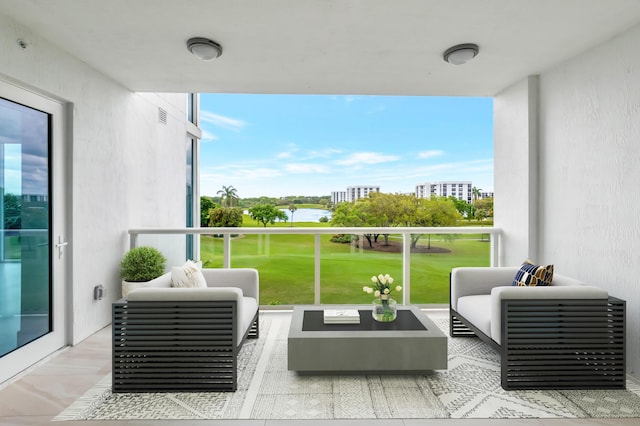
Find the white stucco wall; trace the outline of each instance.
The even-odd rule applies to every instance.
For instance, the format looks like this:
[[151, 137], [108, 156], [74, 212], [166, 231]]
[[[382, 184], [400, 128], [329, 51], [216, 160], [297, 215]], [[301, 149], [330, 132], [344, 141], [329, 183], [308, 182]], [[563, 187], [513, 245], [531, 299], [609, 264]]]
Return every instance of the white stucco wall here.
[[636, 27], [613, 40], [578, 57], [540, 75], [540, 162], [541, 226], [540, 253], [544, 261], [554, 261], [558, 270], [607, 289], [609, 293], [627, 301], [628, 339], [628, 369], [640, 377], [639, 337], [640, 333], [640, 286], [637, 279], [640, 262], [640, 199], [640, 84], [640, 27]]
[[[147, 94], [133, 93], [39, 37], [35, 33], [0, 14], [0, 77], [54, 96], [70, 104], [69, 163], [73, 169], [69, 189], [72, 199], [70, 203], [71, 228], [68, 236], [73, 263], [70, 275], [72, 282], [72, 340], [75, 344], [111, 321], [111, 301], [120, 297], [119, 262], [129, 243], [127, 229], [134, 227], [183, 227], [185, 223], [185, 187], [186, 171], [185, 142], [187, 125], [185, 118], [186, 99], [184, 94]], [[106, 286], [106, 297], [101, 301], [93, 301], [93, 287], [98, 284]], [[168, 111], [167, 125], [158, 122], [158, 107]], [[15, 42], [20, 36], [31, 43], [22, 50]]]
[[536, 205], [537, 187], [537, 101], [538, 81], [537, 77], [531, 77], [506, 89], [494, 98], [494, 191], [496, 195], [494, 204], [495, 226], [502, 229], [498, 265], [512, 266], [518, 265], [528, 258], [537, 261], [537, 209]]
[[[637, 270], [640, 262], [640, 198], [637, 191], [640, 178], [640, 52], [637, 48], [640, 38], [639, 26], [606, 43], [541, 74], [539, 78], [538, 100], [539, 104], [538, 147], [528, 155], [536, 157], [538, 181], [527, 183], [527, 164], [534, 164], [519, 157], [531, 148], [525, 127], [527, 96], [535, 98], [536, 94], [527, 91], [528, 81], [524, 81], [498, 94], [495, 100], [495, 151], [496, 226], [503, 228], [507, 236], [502, 247], [506, 264], [520, 263], [527, 246], [526, 235], [538, 234], [537, 262], [555, 264], [557, 272], [575, 277], [606, 289], [610, 294], [627, 300], [627, 369], [630, 374], [640, 378], [640, 286], [637, 279]], [[537, 194], [537, 225], [529, 223], [521, 214], [521, 204], [533, 193]]]

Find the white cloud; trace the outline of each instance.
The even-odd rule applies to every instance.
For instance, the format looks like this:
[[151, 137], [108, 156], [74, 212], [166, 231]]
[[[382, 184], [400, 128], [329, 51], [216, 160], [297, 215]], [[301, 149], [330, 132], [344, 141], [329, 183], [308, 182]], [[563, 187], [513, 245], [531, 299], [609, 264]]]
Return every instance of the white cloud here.
[[440, 150], [429, 150], [427, 151], [423, 151], [418, 154], [418, 158], [422, 158], [424, 159], [434, 157], [441, 156], [445, 154], [444, 151]]
[[223, 166], [208, 167], [207, 169], [201, 171], [201, 179], [215, 179], [220, 180], [239, 179], [260, 180], [258, 179], [277, 177], [284, 175], [279, 169], [266, 167], [257, 167], [251, 164], [245, 163], [243, 164], [227, 164]]
[[385, 154], [373, 152], [358, 152], [360, 153], [355, 153], [342, 160], [336, 161], [336, 164], [350, 166], [350, 165], [371, 164], [376, 164], [397, 161], [401, 158], [398, 156]]
[[379, 169], [375, 178], [382, 180], [394, 180], [417, 179], [416, 183], [430, 180], [434, 181], [449, 180], [471, 180], [469, 176], [479, 173], [493, 172], [493, 159], [479, 159], [477, 160], [464, 161], [458, 162], [440, 163], [427, 166], [421, 165], [412, 166], [404, 168], [402, 174], [398, 174], [395, 170]]
[[233, 166], [226, 170], [222, 170], [221, 176], [225, 179], [243, 179], [256, 180], [281, 176], [282, 172], [277, 169], [264, 167], [260, 168], [247, 167], [246, 164], [242, 166]]
[[324, 173], [328, 173], [328, 168], [324, 165], [317, 164], [297, 163], [292, 163], [285, 166], [285, 170], [289, 173], [302, 174]]
[[243, 179], [250, 179], [255, 180], [275, 177], [282, 176], [282, 172], [276, 169], [270, 168], [257, 168], [253, 169], [252, 168], [248, 169], [243, 169], [236, 172], [237, 176]]
[[200, 116], [201, 120], [219, 127], [221, 127], [229, 130], [238, 131], [245, 127], [248, 124], [244, 121], [239, 119], [223, 116], [209, 111], [201, 111]]
[[299, 146], [294, 143], [289, 143], [287, 146], [287, 150], [281, 152], [276, 155], [276, 158], [280, 159], [284, 159], [293, 158], [295, 154], [295, 153], [299, 151]]
[[309, 151], [307, 158], [328, 158], [335, 155], [342, 153], [342, 151], [338, 149], [332, 148], [325, 148], [327, 149], [319, 150]]
[[202, 132], [202, 141], [213, 141], [218, 139], [218, 137], [214, 134], [208, 131], [204, 130]]

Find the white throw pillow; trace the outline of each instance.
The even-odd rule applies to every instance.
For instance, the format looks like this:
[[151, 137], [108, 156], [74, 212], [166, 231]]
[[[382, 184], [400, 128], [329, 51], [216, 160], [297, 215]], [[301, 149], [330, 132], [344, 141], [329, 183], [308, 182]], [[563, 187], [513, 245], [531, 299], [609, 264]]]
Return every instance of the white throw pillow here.
[[148, 282], [132, 282], [122, 281], [122, 296], [123, 298], [127, 298], [128, 294], [133, 290], [139, 288], [148, 287]]
[[171, 274], [171, 283], [172, 287], [181, 288], [206, 288], [207, 284], [203, 274], [196, 264], [189, 259], [182, 267], [173, 267]]

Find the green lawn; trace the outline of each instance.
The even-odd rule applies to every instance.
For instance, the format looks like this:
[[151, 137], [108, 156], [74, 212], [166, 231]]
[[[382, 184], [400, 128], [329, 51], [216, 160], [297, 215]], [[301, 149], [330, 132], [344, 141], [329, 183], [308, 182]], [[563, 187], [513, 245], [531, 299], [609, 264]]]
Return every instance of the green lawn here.
[[[261, 305], [278, 304], [313, 304], [314, 284], [314, 235], [241, 235], [231, 241], [231, 267], [251, 267], [260, 270], [260, 301]], [[402, 253], [389, 253], [356, 249], [347, 244], [338, 244], [330, 242], [331, 235], [321, 235], [321, 303], [368, 303], [373, 298], [362, 291], [362, 287], [370, 284], [370, 277], [381, 273], [393, 276], [396, 284], [402, 285]], [[450, 242], [432, 235], [431, 245], [450, 249], [451, 253], [412, 253], [411, 258], [411, 303], [449, 303], [449, 272], [455, 266], [489, 266], [489, 242], [479, 240], [480, 235], [465, 235]], [[222, 238], [203, 236], [201, 242], [201, 258], [206, 267], [222, 267]], [[300, 223], [297, 227], [329, 226], [321, 223]], [[250, 221], [245, 219], [245, 226], [253, 226]], [[395, 295], [399, 300], [402, 295]]]

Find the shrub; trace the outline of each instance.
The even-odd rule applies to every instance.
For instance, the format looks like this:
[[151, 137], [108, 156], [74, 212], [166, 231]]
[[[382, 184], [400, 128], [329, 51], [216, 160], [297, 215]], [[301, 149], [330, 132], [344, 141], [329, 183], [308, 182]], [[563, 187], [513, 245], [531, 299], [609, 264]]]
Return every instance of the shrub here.
[[319, 218], [319, 222], [321, 223], [325, 223], [329, 222], [329, 220], [327, 216], [323, 216]]
[[351, 234], [338, 234], [331, 237], [330, 241], [336, 243], [348, 244], [352, 242], [353, 241], [358, 241], [358, 236], [355, 236]]
[[166, 258], [156, 248], [145, 246], [141, 246], [132, 249], [124, 255], [121, 261], [121, 268], [120, 275], [123, 280], [130, 282], [140, 282], [149, 281], [158, 277], [164, 273]]
[[236, 207], [217, 207], [219, 208], [210, 209], [208, 214], [209, 218], [208, 227], [238, 227], [242, 226], [243, 220], [243, 209]]

